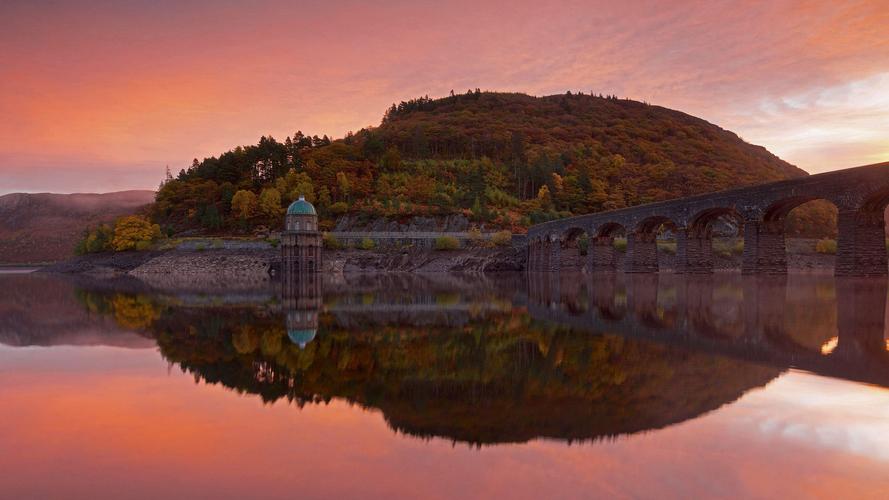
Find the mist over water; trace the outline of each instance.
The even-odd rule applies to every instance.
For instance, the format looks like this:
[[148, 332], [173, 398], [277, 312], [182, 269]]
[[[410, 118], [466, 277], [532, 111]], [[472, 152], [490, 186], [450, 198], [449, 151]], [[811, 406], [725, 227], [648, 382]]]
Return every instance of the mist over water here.
[[97, 496], [331, 497], [435, 497], [448, 496], [529, 498], [595, 496], [873, 496], [889, 488], [889, 355], [886, 338], [887, 281], [800, 274], [783, 277], [541, 274], [488, 277], [447, 275], [366, 275], [201, 289], [181, 284], [160, 289], [137, 281], [71, 280], [37, 273], [0, 275], [0, 448], [16, 452], [0, 454], [0, 491], [11, 496], [87, 498]]

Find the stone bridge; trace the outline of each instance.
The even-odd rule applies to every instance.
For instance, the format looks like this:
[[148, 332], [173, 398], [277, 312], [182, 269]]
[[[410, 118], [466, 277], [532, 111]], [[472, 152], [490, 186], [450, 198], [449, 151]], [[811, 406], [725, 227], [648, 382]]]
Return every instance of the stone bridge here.
[[584, 233], [590, 239], [586, 258], [589, 269], [612, 270], [616, 268], [614, 237], [622, 233], [628, 238], [623, 271], [637, 273], [658, 272], [656, 236], [662, 227], [670, 228], [676, 236], [676, 273], [710, 273], [713, 269], [711, 230], [715, 221], [727, 217], [734, 218], [742, 229], [744, 243], [742, 273], [784, 274], [787, 269], [785, 245], [785, 219], [791, 210], [806, 202], [822, 199], [833, 203], [838, 210], [838, 232], [835, 274], [839, 276], [887, 275], [887, 256], [884, 227], [884, 210], [889, 202], [889, 162], [886, 162], [771, 183], [558, 220], [532, 226], [528, 234], [528, 270], [533, 271], [561, 271], [564, 249], [577, 249], [577, 238]]

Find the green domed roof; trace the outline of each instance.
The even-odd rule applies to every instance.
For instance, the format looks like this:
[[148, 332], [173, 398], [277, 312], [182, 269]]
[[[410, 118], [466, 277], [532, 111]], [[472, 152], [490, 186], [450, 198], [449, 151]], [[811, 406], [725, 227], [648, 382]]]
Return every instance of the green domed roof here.
[[293, 330], [288, 330], [288, 336], [292, 343], [296, 344], [302, 349], [307, 344], [313, 340], [316, 334], [316, 330], [312, 329], [295, 329]]
[[305, 200], [304, 196], [300, 195], [299, 199], [290, 204], [287, 210], [287, 215], [317, 215], [315, 208], [312, 204]]

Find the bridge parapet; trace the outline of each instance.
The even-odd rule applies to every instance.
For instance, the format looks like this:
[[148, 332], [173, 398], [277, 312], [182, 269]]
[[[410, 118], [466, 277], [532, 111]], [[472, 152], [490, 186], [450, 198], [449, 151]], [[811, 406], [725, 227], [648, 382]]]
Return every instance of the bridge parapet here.
[[676, 272], [710, 273], [713, 267], [711, 229], [715, 221], [725, 217], [734, 218], [743, 229], [744, 251], [742, 258], [742, 273], [783, 274], [787, 270], [784, 227], [785, 219], [792, 209], [811, 200], [823, 199], [833, 203], [839, 211], [836, 275], [887, 275], [887, 265], [883, 213], [889, 201], [889, 162], [776, 182], [557, 220], [532, 226], [528, 232], [529, 270], [554, 272], [562, 269], [562, 249], [569, 246], [582, 234], [588, 235], [590, 244], [585, 265], [592, 270], [614, 269], [616, 260], [613, 249], [608, 249], [614, 237], [622, 233], [627, 237], [627, 254], [624, 260], [626, 272], [658, 272], [656, 234], [660, 227], [669, 227], [676, 236]]

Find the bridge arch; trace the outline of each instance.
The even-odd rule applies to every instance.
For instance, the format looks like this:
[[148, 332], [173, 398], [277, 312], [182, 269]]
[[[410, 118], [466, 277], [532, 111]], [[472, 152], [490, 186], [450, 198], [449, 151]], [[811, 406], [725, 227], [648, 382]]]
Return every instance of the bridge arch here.
[[624, 224], [616, 221], [607, 221], [600, 224], [590, 231], [591, 236], [589, 242], [588, 252], [589, 256], [589, 265], [593, 271], [613, 271], [617, 270], [619, 258], [618, 253], [626, 247], [616, 248], [615, 238], [626, 236], [628, 232]]
[[[708, 274], [713, 272], [715, 259], [714, 254], [714, 227], [720, 220], [729, 224], [733, 222], [736, 229], [731, 236], [738, 237], [744, 225], [744, 220], [740, 213], [733, 207], [725, 206], [716, 206], [703, 209], [695, 213], [690, 217], [687, 227], [677, 235], [677, 272], [696, 274]], [[724, 251], [732, 252], [734, 248], [730, 241], [719, 240], [725, 246]]]
[[590, 267], [588, 264], [589, 256], [589, 247], [590, 239], [588, 229], [579, 225], [569, 227], [562, 232], [561, 239], [560, 270], [580, 272]]
[[[763, 209], [760, 216], [745, 219], [744, 236], [744, 247], [742, 269], [743, 273], [782, 274], [787, 273], [787, 254], [786, 241], [789, 222], [794, 219], [791, 215], [795, 213], [800, 214], [802, 210], [809, 210], [809, 214], [821, 212], [822, 219], [818, 224], [832, 228], [836, 224], [837, 230], [840, 225], [837, 215], [840, 207], [846, 204], [840, 197], [830, 196], [822, 196], [815, 192], [803, 195], [797, 194], [772, 200]], [[818, 237], [832, 237], [831, 231]], [[884, 242], [881, 252], [885, 255]], [[797, 226], [795, 231], [800, 231], [801, 227]], [[791, 230], [794, 236], [799, 234]], [[828, 209], [832, 212], [823, 212]]]
[[651, 215], [641, 219], [636, 223], [632, 233], [627, 236], [627, 271], [637, 273], [656, 272], [660, 269], [658, 255], [659, 249], [658, 240], [659, 236], [665, 229], [670, 230], [675, 234], [679, 229], [679, 225], [666, 215]]

